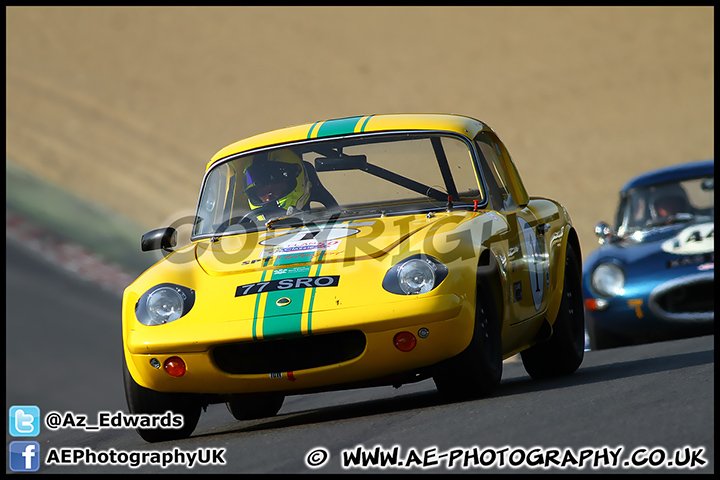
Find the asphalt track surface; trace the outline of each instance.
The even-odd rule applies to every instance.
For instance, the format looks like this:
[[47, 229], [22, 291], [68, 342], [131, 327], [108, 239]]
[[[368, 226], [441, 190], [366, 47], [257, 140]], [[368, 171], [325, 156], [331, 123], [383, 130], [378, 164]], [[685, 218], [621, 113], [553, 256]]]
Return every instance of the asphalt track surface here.
[[[34, 440], [40, 444], [40, 473], [325, 473], [423, 472], [512, 473], [521, 472], [714, 473], [714, 335], [632, 347], [587, 352], [583, 366], [571, 377], [543, 382], [532, 381], [519, 362], [506, 362], [502, 383], [492, 398], [454, 403], [442, 402], [430, 380], [397, 389], [389, 387], [289, 397], [277, 417], [237, 423], [223, 405], [209, 405], [191, 439], [147, 445], [132, 429], [84, 429], [80, 427], [51, 430], [43, 423], [37, 438], [11, 438], [6, 430], [7, 444], [14, 440]], [[43, 417], [50, 412], [87, 416], [87, 425], [98, 426], [99, 412], [127, 412], [121, 378], [120, 296], [44, 260], [10, 239], [6, 245], [6, 405], [38, 405]], [[214, 452], [223, 463], [212, 465], [129, 466], [104, 464], [49, 465], [48, 455], [83, 454], [83, 459], [112, 460], [109, 451], [132, 453], [143, 452], [162, 456], [190, 454], [199, 450], [210, 460]], [[366, 462], [366, 469], [350, 463], [348, 452], [372, 453], [376, 447], [398, 456], [384, 467]], [[327, 458], [317, 470], [309, 467], [307, 462]], [[672, 462], [686, 463], [682, 468], [667, 465]], [[533, 465], [545, 460], [550, 468]], [[596, 458], [600, 469], [591, 468]]]

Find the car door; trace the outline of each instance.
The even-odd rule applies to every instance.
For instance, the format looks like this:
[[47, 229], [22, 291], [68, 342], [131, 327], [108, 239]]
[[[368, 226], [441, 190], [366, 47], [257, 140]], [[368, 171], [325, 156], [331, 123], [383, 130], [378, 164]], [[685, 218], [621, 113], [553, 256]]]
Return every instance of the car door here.
[[481, 157], [480, 162], [491, 206], [496, 212], [505, 218], [509, 230], [505, 237], [507, 243], [505, 273], [506, 283], [508, 290], [505, 300], [506, 322], [511, 326], [534, 320], [542, 320], [547, 307], [549, 276], [549, 240], [545, 234], [549, 227], [543, 207], [543, 201], [530, 201], [519, 176], [506, 150], [498, 138], [491, 132], [483, 131], [475, 139]]

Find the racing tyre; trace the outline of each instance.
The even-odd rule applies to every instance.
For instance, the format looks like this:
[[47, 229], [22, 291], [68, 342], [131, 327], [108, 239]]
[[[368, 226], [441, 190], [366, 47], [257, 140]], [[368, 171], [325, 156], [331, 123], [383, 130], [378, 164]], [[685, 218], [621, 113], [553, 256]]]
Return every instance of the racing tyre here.
[[579, 262], [572, 248], [568, 243], [567, 250], [562, 298], [559, 312], [554, 324], [552, 336], [545, 342], [536, 345], [521, 353], [522, 362], [527, 373], [534, 379], [542, 379], [569, 375], [575, 372], [582, 362], [584, 355], [585, 337], [584, 310], [581, 287], [581, 270]]
[[436, 387], [440, 394], [450, 400], [461, 400], [489, 396], [501, 381], [503, 364], [502, 359], [501, 326], [494, 303], [489, 299], [492, 291], [484, 282], [479, 282], [478, 290], [476, 298], [476, 315], [474, 332], [469, 346], [458, 355], [440, 364], [437, 372], [433, 377]]
[[192, 433], [197, 425], [201, 412], [201, 404], [194, 399], [192, 395], [184, 394], [159, 392], [145, 388], [135, 382], [128, 370], [127, 366], [123, 360], [123, 371], [125, 390], [128, 407], [131, 414], [163, 414], [169, 411], [183, 416], [184, 421], [181, 428], [165, 428], [161, 426], [156, 428], [135, 428], [139, 435], [146, 441], [151, 443], [188, 438]]
[[240, 420], [248, 420], [265, 418], [275, 416], [279, 411], [284, 401], [284, 395], [266, 395], [254, 397], [249, 397], [237, 399], [226, 403], [228, 409], [235, 419]]

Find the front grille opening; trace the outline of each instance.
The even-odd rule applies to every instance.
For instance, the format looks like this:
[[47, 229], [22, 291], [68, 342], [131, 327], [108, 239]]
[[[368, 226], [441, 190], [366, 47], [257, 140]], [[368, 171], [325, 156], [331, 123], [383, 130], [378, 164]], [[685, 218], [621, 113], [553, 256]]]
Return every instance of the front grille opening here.
[[671, 314], [684, 314], [714, 312], [714, 282], [698, 282], [684, 285], [680, 285], [663, 293], [656, 298], [657, 305], [664, 311]]
[[338, 363], [356, 358], [365, 350], [366, 342], [365, 335], [360, 331], [348, 331], [336, 333], [313, 335], [298, 338], [248, 342], [216, 346], [212, 350], [212, 356], [215, 363], [221, 370], [231, 374], [259, 374], [295, 371]]

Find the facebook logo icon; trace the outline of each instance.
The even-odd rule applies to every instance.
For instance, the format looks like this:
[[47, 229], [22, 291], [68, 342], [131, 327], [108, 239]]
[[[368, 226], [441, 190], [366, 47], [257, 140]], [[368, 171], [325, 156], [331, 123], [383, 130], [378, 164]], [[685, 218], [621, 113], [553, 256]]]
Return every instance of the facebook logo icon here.
[[40, 431], [40, 409], [36, 406], [12, 406], [9, 411], [9, 432], [12, 437], [34, 437], [38, 435]]
[[9, 450], [9, 466], [11, 471], [18, 472], [33, 472], [38, 470], [40, 465], [40, 448], [39, 443], [32, 441], [15, 441], [10, 443]]

